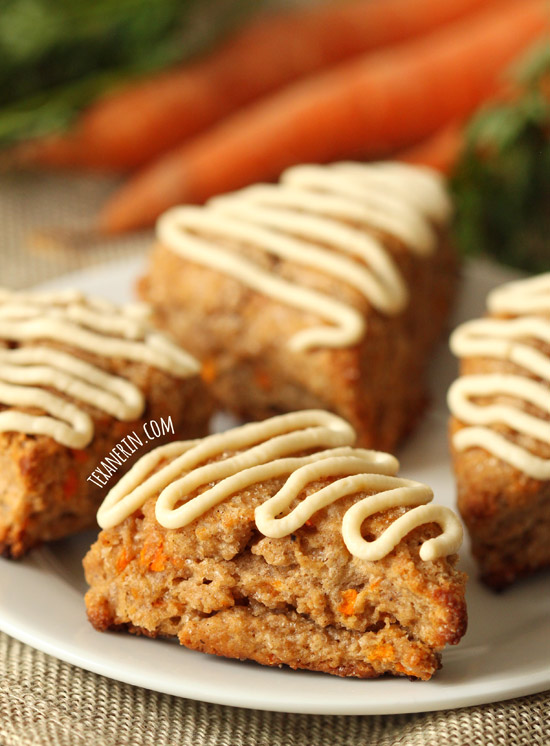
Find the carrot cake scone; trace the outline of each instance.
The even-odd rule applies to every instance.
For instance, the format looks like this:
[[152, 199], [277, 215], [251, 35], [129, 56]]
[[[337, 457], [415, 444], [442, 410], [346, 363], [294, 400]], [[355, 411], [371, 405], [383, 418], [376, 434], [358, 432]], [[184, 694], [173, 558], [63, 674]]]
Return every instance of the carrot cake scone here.
[[550, 564], [550, 273], [529, 279], [511, 283], [492, 292], [488, 298], [488, 317], [462, 324], [451, 336], [451, 349], [461, 360], [461, 375], [449, 390], [449, 406], [453, 416], [451, 420], [451, 442], [458, 488], [458, 506], [471, 535], [473, 552], [480, 566], [482, 578], [492, 587], [503, 588], [518, 578]]
[[139, 453], [171, 438], [205, 435], [212, 404], [200, 378], [197, 360], [151, 327], [144, 306], [119, 307], [104, 300], [87, 298], [73, 291], [53, 293], [18, 293], [0, 289], [0, 553], [16, 557], [38, 543], [63, 537], [92, 524], [107, 483], [113, 484]]
[[83, 562], [90, 587], [85, 599], [90, 620], [97, 629], [122, 628], [152, 637], [173, 636], [189, 648], [222, 656], [364, 678], [390, 673], [426, 680], [440, 667], [440, 654], [445, 645], [457, 643], [466, 630], [465, 576], [455, 568], [462, 535], [461, 522], [449, 508], [430, 504], [433, 494], [427, 486], [395, 476], [399, 465], [392, 455], [353, 447], [356, 435], [348, 423], [328, 411], [310, 410], [280, 416], [194, 441], [172, 443], [144, 456], [107, 496], [97, 515], [103, 529]]
[[251, 421], [283, 412], [315, 407], [331, 410], [347, 419], [357, 432], [360, 445], [390, 450], [412, 428], [425, 403], [425, 371], [429, 354], [446, 323], [456, 277], [455, 256], [447, 237], [451, 205], [442, 178], [431, 170], [394, 163], [364, 164], [342, 163], [329, 166], [300, 166], [286, 171], [277, 185], [258, 185], [210, 200], [206, 207], [181, 206], [170, 210], [158, 221], [158, 239], [147, 274], [140, 282], [140, 295], [153, 306], [155, 323], [181, 341], [204, 363], [204, 374], [222, 406]]

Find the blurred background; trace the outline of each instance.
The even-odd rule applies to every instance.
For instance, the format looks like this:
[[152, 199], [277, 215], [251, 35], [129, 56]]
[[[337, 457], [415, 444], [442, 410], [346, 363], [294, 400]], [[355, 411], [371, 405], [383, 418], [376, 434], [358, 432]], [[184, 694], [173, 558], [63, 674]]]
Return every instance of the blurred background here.
[[485, 254], [531, 272], [550, 270], [550, 0], [332, 0], [301, 2], [266, 0], [70, 0], [2, 0], [0, 15], [0, 219], [4, 228], [0, 253], [0, 284], [20, 287], [75, 267], [140, 250], [149, 244], [156, 216], [174, 203], [202, 203], [213, 195], [259, 181], [274, 181], [283, 169], [295, 163], [391, 158], [439, 169], [449, 180], [455, 203], [455, 238], [464, 254]]

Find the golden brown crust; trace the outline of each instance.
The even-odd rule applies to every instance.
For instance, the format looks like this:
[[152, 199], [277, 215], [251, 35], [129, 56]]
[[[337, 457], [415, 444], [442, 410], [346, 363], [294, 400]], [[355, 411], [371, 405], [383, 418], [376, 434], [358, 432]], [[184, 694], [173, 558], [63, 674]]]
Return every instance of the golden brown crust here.
[[[496, 589], [505, 588], [518, 579], [550, 565], [550, 482], [535, 480], [482, 448], [476, 447], [459, 452], [453, 445], [451, 436], [466, 424], [451, 416], [449, 428], [453, 461], [457, 484], [458, 507], [471, 537], [472, 551], [479, 564], [481, 576], [486, 584]], [[461, 361], [460, 374], [465, 375], [492, 373], [520, 375], [540, 381], [537, 377], [510, 361], [487, 358], [466, 358]], [[491, 428], [541, 458], [550, 459], [550, 444], [513, 431], [504, 425], [496, 424]], [[493, 396], [480, 399], [479, 404], [509, 403], [542, 419], [549, 419], [545, 413], [519, 399]], [[550, 346], [531, 339], [532, 345], [550, 357]]]
[[[64, 346], [47, 343], [88, 361], [103, 369], [120, 375], [132, 381], [145, 395], [147, 405], [141, 419], [130, 422], [122, 422], [86, 404], [79, 403], [80, 407], [89, 413], [95, 423], [94, 439], [86, 449], [77, 451], [60, 444], [48, 436], [9, 432], [0, 433], [0, 553], [17, 558], [36, 544], [60, 538], [95, 524], [95, 514], [108, 487], [101, 488], [86, 479], [124, 436], [137, 432], [143, 442], [134, 455], [121, 465], [108, 483], [111, 487], [141, 454], [168, 439], [181, 439], [205, 435], [212, 410], [212, 402], [198, 375], [183, 380], [143, 364], [100, 357]], [[151, 420], [167, 422], [171, 416], [175, 432], [153, 441], [148, 446], [143, 431], [143, 424]]]
[[[275, 479], [243, 490], [184, 528], [172, 530], [163, 528], [154, 517], [155, 497], [117, 527], [102, 531], [83, 562], [90, 587], [85, 599], [90, 620], [98, 629], [127, 627], [130, 631], [153, 636], [177, 636], [184, 646], [228, 657], [251, 659], [266, 665], [286, 665], [348, 676], [371, 677], [389, 673], [427, 679], [437, 670], [443, 646], [457, 643], [465, 632], [467, 619], [464, 595], [465, 576], [456, 569], [457, 555], [426, 563], [418, 557], [421, 541], [441, 531], [434, 523], [414, 529], [389, 555], [374, 563], [351, 557], [342, 540], [341, 522], [344, 511], [365, 493], [340, 500], [317, 513], [296, 533], [278, 540], [261, 536], [254, 524], [254, 508], [278, 490], [284, 481]], [[364, 524], [364, 535], [377, 536], [406, 509], [400, 508], [370, 517]], [[319, 489], [325, 481], [312, 484], [307, 491]]]
[[367, 333], [359, 345], [341, 349], [324, 349], [296, 352], [288, 349], [288, 340], [302, 328], [319, 323], [319, 318], [273, 300], [246, 287], [234, 279], [186, 260], [161, 245], [155, 246], [147, 275], [139, 283], [140, 296], [153, 306], [155, 324], [168, 331], [204, 363], [204, 375], [221, 406], [248, 420], [261, 419], [283, 412], [309, 408], [324, 408], [335, 412], [349, 421], [357, 431], [359, 445], [390, 451], [413, 427], [426, 403], [425, 372], [430, 353], [445, 326], [456, 283], [456, 257], [445, 235], [440, 235], [440, 246], [435, 254], [427, 258], [416, 257], [394, 237], [377, 233], [395, 261], [410, 291], [411, 299], [405, 311], [393, 317], [378, 313], [357, 290], [319, 272], [281, 260], [270, 259], [250, 248], [238, 247], [280, 276], [318, 290], [358, 308], [367, 319]]

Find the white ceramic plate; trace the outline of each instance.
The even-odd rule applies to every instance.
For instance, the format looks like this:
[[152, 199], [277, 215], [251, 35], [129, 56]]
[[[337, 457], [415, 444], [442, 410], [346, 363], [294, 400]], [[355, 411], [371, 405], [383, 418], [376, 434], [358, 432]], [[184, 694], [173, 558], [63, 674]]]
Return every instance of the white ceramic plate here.
[[[140, 638], [124, 634], [95, 632], [87, 621], [83, 601], [85, 586], [80, 562], [95, 535], [90, 533], [36, 550], [20, 563], [0, 559], [0, 628], [14, 637], [66, 661], [118, 680], [183, 697], [244, 707], [293, 712], [331, 714], [389, 714], [444, 709], [495, 701], [537, 692], [550, 687], [550, 584], [548, 575], [534, 578], [500, 595], [492, 594], [475, 580], [476, 572], [466, 543], [461, 554], [462, 567], [471, 575], [467, 596], [470, 620], [468, 633], [458, 647], [445, 650], [442, 669], [430, 682], [412, 682], [406, 679], [355, 680], [314, 673], [266, 668], [255, 664], [227, 660], [190, 651], [170, 642]], [[435, 490], [437, 501], [453, 506], [454, 490], [447, 453], [445, 391], [455, 374], [455, 364], [443, 345], [433, 372], [433, 405], [422, 425], [401, 454], [403, 475], [429, 483]], [[72, 286], [119, 301], [130, 298], [132, 284], [141, 269], [141, 262], [126, 262], [78, 273], [49, 284], [48, 288]], [[468, 271], [456, 320], [474, 317], [482, 311], [486, 291], [509, 277], [492, 266], [476, 265]]]

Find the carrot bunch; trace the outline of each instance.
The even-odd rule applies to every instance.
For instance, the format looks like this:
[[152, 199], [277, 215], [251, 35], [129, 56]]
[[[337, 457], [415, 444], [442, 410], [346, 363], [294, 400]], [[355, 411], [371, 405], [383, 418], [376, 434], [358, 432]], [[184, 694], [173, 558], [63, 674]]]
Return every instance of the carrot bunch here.
[[545, 0], [354, 0], [316, 5], [253, 21], [210, 56], [116, 92], [90, 106], [70, 133], [23, 144], [15, 153], [19, 162], [34, 165], [136, 171], [104, 207], [97, 224], [102, 233], [116, 233], [150, 226], [161, 212], [177, 202], [202, 202], [212, 196], [257, 181], [274, 180], [283, 169], [298, 162], [327, 162], [344, 158], [379, 158], [402, 151], [402, 159], [449, 169], [460, 149], [462, 122], [497, 91], [502, 70], [550, 28], [550, 10]]

